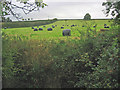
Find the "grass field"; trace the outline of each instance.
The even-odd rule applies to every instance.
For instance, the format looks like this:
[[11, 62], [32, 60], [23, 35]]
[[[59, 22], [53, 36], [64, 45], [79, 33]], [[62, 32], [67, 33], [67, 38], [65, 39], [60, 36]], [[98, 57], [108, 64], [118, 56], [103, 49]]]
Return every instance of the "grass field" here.
[[[3, 33], [4, 32], [10, 36], [21, 36], [25, 38], [34, 39], [47, 39], [56, 38], [60, 37], [58, 38], [63, 38], [62, 31], [65, 29], [69, 29], [71, 30], [71, 35], [72, 39], [74, 37], [80, 36], [80, 32], [79, 34], [78, 30], [82, 32], [82, 33], [86, 33], [87, 28], [90, 27], [90, 30], [91, 28], [94, 32], [95, 28], [92, 27], [96, 24], [97, 24], [96, 31], [98, 31], [102, 28], [104, 28], [104, 24], [108, 24], [106, 25], [110, 26], [111, 22], [108, 22], [108, 20], [92, 20], [88, 21], [78, 20], [66, 20], [68, 21], [63, 20], [61, 21], [57, 21], [51, 24], [39, 26], [38, 30], [39, 28], [43, 28], [43, 31], [34, 31], [32, 28], [32, 26], [30, 27], [16, 28], [12, 28], [2, 29]], [[57, 25], [54, 29], [53, 27], [53, 31], [47, 31], [47, 28], [51, 27], [52, 29], [52, 25]], [[71, 25], [73, 25], [74, 24], [78, 26], [71, 27]], [[65, 28], [63, 29], [61, 29], [61, 28], [62, 25]], [[82, 27], [83, 24], [86, 27]], [[37, 28], [37, 27], [38, 26], [34, 27]], [[47, 27], [42, 27], [45, 26]], [[68, 25], [70, 26], [67, 26]]]
[[[2, 29], [2, 72], [3, 88], [117, 88], [118, 86], [118, 58], [119, 58], [118, 54], [119, 50], [118, 41], [118, 34], [120, 27], [116, 27], [116, 25], [110, 25], [113, 23], [108, 20], [91, 20], [87, 21], [79, 20], [59, 20], [55, 22], [50, 24], [44, 25], [47, 27], [39, 26], [39, 28], [43, 28], [43, 31], [34, 31], [32, 27], [13, 28]], [[63, 36], [61, 32], [65, 29], [70, 29], [71, 31], [71, 36]], [[106, 28], [110, 30], [111, 31], [104, 31], [100, 32], [99, 33], [100, 29], [104, 29], [104, 24], [106, 24], [111, 28]], [[47, 28], [51, 27], [52, 29], [52, 25], [57, 25], [57, 27], [53, 28], [53, 31], [47, 31]], [[96, 29], [92, 27], [96, 24], [98, 24], [97, 25]], [[77, 26], [71, 27], [70, 26], [74, 24], [78, 25]], [[60, 28], [64, 25], [64, 29]], [[83, 24], [86, 27], [82, 27]], [[68, 26], [65, 25], [70, 25]]]

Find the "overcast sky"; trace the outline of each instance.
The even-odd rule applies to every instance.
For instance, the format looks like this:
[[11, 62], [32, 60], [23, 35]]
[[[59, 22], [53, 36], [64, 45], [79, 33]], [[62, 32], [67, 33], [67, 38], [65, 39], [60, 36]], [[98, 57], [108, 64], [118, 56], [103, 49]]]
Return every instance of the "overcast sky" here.
[[[21, 12], [21, 14], [25, 19], [29, 18], [33, 18], [33, 20], [40, 20], [49, 19], [47, 18], [51, 19], [55, 18], [62, 19], [82, 19], [86, 13], [89, 13], [90, 14], [92, 19], [98, 19], [111, 18], [111, 16], [107, 17], [106, 16], [103, 12], [102, 10], [105, 10], [105, 7], [103, 6], [102, 5], [103, 2], [106, 2], [106, 0], [43, 0], [43, 3], [44, 1], [47, 5], [48, 3], [48, 6], [44, 8], [40, 9], [40, 11], [31, 12], [29, 15], [26, 15]], [[12, 16], [11, 18], [14, 20], [15, 20]]]

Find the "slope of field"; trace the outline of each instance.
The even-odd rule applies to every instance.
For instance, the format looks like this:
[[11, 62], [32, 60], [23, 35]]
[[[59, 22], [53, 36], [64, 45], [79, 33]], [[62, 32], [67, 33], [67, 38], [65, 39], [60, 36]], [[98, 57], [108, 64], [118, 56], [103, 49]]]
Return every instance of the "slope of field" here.
[[[33, 30], [31, 25], [31, 27], [15, 28], [11, 28], [3, 29], [1, 30], [10, 36], [20, 36], [25, 38], [34, 39], [41, 39], [56, 38], [60, 37], [61, 38], [65, 36], [62, 35], [62, 31], [65, 29], [70, 29], [71, 31], [71, 36], [69, 37], [75, 37], [80, 36], [80, 33], [79, 34], [78, 29], [81, 33], [82, 35], [82, 33], [86, 33], [87, 29], [91, 29], [91, 31], [94, 31], [96, 28], [96, 31], [98, 31], [102, 28], [104, 28], [104, 24], [108, 24], [106, 25], [110, 26], [111, 22], [108, 22], [108, 20], [92, 20], [88, 21], [78, 20], [61, 20], [63, 21], [58, 21], [51, 24], [39, 26], [39, 28], [36, 26], [33, 28], [38, 28], [36, 29], [43, 28], [43, 31], [34, 31], [34, 29]], [[47, 31], [47, 28], [51, 28], [54, 30], [50, 31]], [[97, 27], [95, 28], [92, 26], [96, 25], [97, 23]], [[73, 27], [70, 26], [74, 24], [74, 25], [78, 25]], [[52, 28], [52, 24], [53, 26], [54, 24], [55, 28]], [[61, 29], [61, 27], [64, 27], [64, 29]], [[85, 25], [84, 26], [84, 27], [81, 26]], [[56, 24], [57, 26], [55, 26]], [[46, 27], [43, 27], [44, 26]]]

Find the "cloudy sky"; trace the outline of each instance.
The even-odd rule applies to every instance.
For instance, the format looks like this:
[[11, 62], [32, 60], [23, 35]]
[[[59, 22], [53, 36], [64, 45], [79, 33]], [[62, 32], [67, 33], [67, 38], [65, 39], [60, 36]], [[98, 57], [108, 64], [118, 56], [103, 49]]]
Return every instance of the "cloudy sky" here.
[[[106, 16], [103, 12], [102, 10], [105, 10], [105, 7], [103, 6], [102, 5], [103, 2], [106, 2], [106, 0], [43, 0], [43, 2], [45, 2], [48, 6], [44, 8], [40, 9], [40, 11], [36, 11], [29, 13], [31, 14], [26, 15], [21, 12], [21, 14], [25, 19], [29, 18], [33, 18], [33, 20], [40, 20], [49, 19], [47, 18], [51, 19], [55, 18], [62, 19], [82, 19], [86, 13], [90, 13], [92, 19], [98, 19], [111, 18], [111, 16], [107, 17]], [[15, 20], [12, 16], [11, 18], [14, 20]]]

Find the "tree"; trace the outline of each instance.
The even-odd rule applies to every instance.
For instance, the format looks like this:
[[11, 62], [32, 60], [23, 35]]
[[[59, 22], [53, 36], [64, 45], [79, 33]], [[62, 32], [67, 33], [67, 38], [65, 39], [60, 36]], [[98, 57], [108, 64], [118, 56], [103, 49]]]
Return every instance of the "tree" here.
[[28, 21], [30, 21], [30, 18], [28, 18]]
[[4, 17], [8, 15], [13, 15], [17, 20], [21, 20], [23, 17], [19, 14], [21, 13], [18, 13], [14, 10], [17, 8], [22, 10], [25, 14], [29, 14], [30, 12], [40, 10], [40, 8], [45, 8], [43, 7], [48, 5], [42, 2], [44, 1], [40, 0], [35, 0], [35, 2], [31, 2], [28, 0], [18, 0], [16, 1], [20, 4], [16, 5], [16, 4], [11, 1], [13, 0], [8, 0], [10, 1], [6, 0], [2, 1], [4, 0], [0, 1], [0, 7], [2, 12], [1, 16]]
[[2, 17], [2, 22], [12, 22], [12, 20], [8, 17], [9, 18]]
[[57, 18], [52, 19], [55, 20], [57, 20]]
[[118, 0], [107, 0], [107, 2], [103, 2], [102, 6], [105, 6], [106, 8], [106, 10], [103, 10], [107, 17], [110, 13], [114, 18], [116, 23], [120, 24], [120, 1]]
[[8, 22], [12, 22], [12, 21], [8, 16], [7, 21]]
[[90, 14], [88, 13], [84, 16], [84, 20], [90, 20], [91, 18]]

